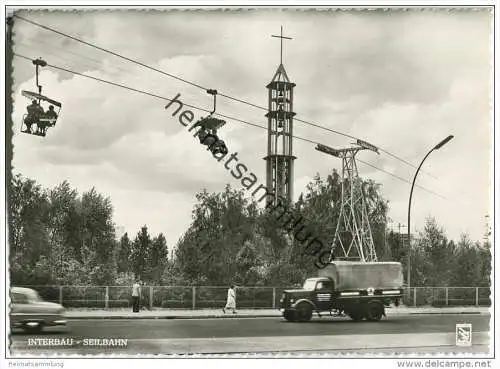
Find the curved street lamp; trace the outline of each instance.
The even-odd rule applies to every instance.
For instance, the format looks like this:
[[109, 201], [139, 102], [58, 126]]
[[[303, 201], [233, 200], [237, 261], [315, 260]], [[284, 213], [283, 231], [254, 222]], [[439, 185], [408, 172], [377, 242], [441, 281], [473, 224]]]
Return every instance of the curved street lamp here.
[[410, 228], [411, 230], [410, 223], [411, 205], [412, 195], [417, 176], [424, 162], [427, 158], [434, 150], [438, 150], [452, 139], [455, 137], [452, 135], [450, 135], [440, 142], [427, 153], [420, 164], [414, 176], [409, 198], [408, 211], [407, 238], [408, 236], [408, 254], [407, 277], [407, 285], [410, 289], [411, 263], [410, 265], [411, 257], [411, 249]]

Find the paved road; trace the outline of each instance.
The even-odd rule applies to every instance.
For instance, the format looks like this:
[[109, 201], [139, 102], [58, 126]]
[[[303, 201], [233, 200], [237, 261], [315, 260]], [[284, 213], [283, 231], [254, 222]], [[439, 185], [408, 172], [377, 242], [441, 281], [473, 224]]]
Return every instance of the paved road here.
[[[272, 351], [274, 346], [281, 350], [285, 350], [289, 347], [295, 350], [336, 349], [339, 343], [355, 337], [360, 346], [349, 347], [342, 343], [344, 349], [362, 349], [371, 348], [375, 339], [378, 348], [391, 347], [405, 347], [397, 343], [416, 337], [422, 337], [423, 342], [422, 346], [433, 346], [432, 340], [437, 340], [442, 344], [452, 344], [449, 340], [455, 338], [455, 323], [472, 323], [473, 332], [489, 332], [489, 315], [410, 315], [408, 316], [394, 316], [379, 322], [355, 322], [345, 318], [315, 318], [309, 323], [289, 323], [277, 318], [231, 319], [155, 320], [71, 320], [67, 331], [47, 332], [36, 335], [28, 335], [24, 333], [15, 333], [11, 336], [13, 352], [68, 352], [72, 351], [97, 353], [102, 352], [112, 353], [127, 352], [168, 353], [197, 352], [206, 345], [213, 348], [206, 352], [222, 352], [218, 347], [233, 347], [231, 352], [245, 352], [245, 342], [254, 342], [252, 351], [257, 352], [267, 347]], [[129, 339], [126, 347], [77, 347], [41, 346], [32, 342], [28, 347], [28, 338], [72, 338], [76, 341], [91, 338], [107, 339], [112, 338]], [[313, 340], [316, 345], [311, 346]], [[320, 341], [322, 346], [317, 346]]]

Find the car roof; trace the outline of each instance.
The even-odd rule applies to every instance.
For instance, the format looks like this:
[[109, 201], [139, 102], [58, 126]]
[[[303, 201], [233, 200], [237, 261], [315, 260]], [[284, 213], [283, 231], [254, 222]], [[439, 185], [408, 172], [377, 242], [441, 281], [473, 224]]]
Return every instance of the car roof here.
[[33, 289], [22, 287], [11, 287], [10, 291], [14, 293], [33, 293], [34, 291]]

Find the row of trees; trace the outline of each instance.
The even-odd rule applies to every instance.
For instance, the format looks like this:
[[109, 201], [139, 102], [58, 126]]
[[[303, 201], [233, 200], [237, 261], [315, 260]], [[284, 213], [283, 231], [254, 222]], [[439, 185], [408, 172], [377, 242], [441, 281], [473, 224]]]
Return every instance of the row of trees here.
[[[151, 236], [144, 225], [132, 240], [127, 233], [118, 240], [112, 218], [113, 210], [111, 200], [93, 189], [80, 195], [66, 181], [53, 189], [44, 189], [33, 180], [18, 175], [13, 178], [8, 193], [11, 280], [13, 284], [117, 285], [128, 284], [137, 277], [149, 284], [176, 284], [225, 285], [232, 283], [243, 285], [288, 285], [302, 282], [307, 277], [315, 274], [314, 257], [304, 253], [303, 245], [284, 230], [278, 218], [239, 191], [227, 186], [221, 193], [200, 192], [196, 196], [197, 202], [192, 212], [192, 223], [177, 243], [171, 260], [164, 235]], [[414, 238], [411, 261], [412, 286], [489, 286], [491, 259], [489, 242], [474, 242], [465, 235], [457, 242], [449, 239], [434, 219], [428, 219], [425, 228]], [[326, 178], [315, 177], [290, 210], [307, 218], [307, 233], [311, 233], [326, 245], [330, 244], [335, 229], [342, 178], [334, 171]], [[408, 248], [398, 233], [386, 232], [388, 203], [381, 195], [379, 186], [372, 181], [365, 181], [364, 185], [377, 254], [381, 260], [400, 261], [406, 270]]]
[[8, 190], [10, 265], [11, 280], [13, 284], [26, 285], [62, 284], [67, 285], [101, 285], [119, 283], [130, 283], [133, 278], [137, 277], [147, 282], [160, 284], [164, 268], [168, 263], [168, 247], [163, 233], [151, 239], [146, 226], [143, 226], [133, 241], [126, 234], [117, 242], [115, 226], [112, 220], [113, 208], [110, 199], [100, 194], [93, 188], [81, 195], [66, 182], [52, 189], [44, 189], [33, 180], [17, 175], [13, 178]]

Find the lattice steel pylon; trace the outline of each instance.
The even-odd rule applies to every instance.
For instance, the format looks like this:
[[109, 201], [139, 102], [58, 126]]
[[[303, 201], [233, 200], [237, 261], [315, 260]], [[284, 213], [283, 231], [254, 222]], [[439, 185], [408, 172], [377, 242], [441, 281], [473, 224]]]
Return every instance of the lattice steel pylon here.
[[[362, 181], [359, 177], [355, 156], [359, 151], [367, 149], [374, 151], [378, 153], [378, 149], [374, 146], [364, 141], [358, 140], [355, 147], [340, 149], [336, 149], [323, 145], [317, 145], [316, 150], [338, 157], [342, 159], [342, 178], [340, 208], [339, 215], [332, 244], [330, 259], [358, 260], [364, 262], [373, 262], [377, 261], [377, 257], [371, 230], [364, 193]], [[340, 250], [343, 255], [339, 256], [334, 255]]]

